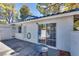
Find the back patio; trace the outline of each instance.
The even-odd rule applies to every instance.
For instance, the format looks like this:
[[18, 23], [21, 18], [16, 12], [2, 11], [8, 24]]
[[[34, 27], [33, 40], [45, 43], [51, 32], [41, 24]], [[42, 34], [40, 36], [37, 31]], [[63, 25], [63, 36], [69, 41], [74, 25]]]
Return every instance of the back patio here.
[[[42, 47], [46, 47], [47, 50], [48, 48], [48, 54], [46, 55], [51, 56], [55, 56], [60, 55], [62, 51], [60, 50], [66, 51], [71, 53], [71, 55], [79, 55], [79, 51], [78, 53], [79, 47], [78, 48], [79, 44], [79, 27], [75, 28], [77, 27], [73, 27], [76, 26], [74, 25], [78, 23], [79, 24], [79, 10], [76, 10], [72, 12], [70, 11], [71, 12], [66, 12], [61, 14], [53, 15], [40, 18], [28, 21], [14, 23], [6, 25], [0, 25], [0, 41], [1, 39], [0, 46], [0, 53], [1, 53], [0, 55], [10, 55], [25, 56], [25, 55], [28, 56], [37, 56], [41, 55], [41, 49]], [[62, 54], [65, 55], [70, 55], [68, 54]], [[12, 38], [16, 38], [17, 39], [12, 39]], [[77, 23], [75, 23], [76, 21]], [[7, 47], [7, 51], [6, 49]]]
[[[37, 45], [38, 44], [31, 43], [26, 41], [23, 41], [23, 40], [18, 40], [19, 39], [3, 40], [0, 42], [0, 44], [1, 45], [0, 48], [2, 48], [2, 50], [0, 50], [0, 55], [4, 56], [4, 55], [11, 55], [11, 56], [41, 56], [40, 52], [38, 50], [41, 50], [39, 49], [40, 47], [46, 47], [45, 45], [42, 45], [41, 44], [40, 45], [39, 44]], [[57, 56], [59, 52], [59, 50], [56, 49], [52, 49], [52, 48], [47, 47], [48, 48], [48, 56]], [[2, 44], [2, 45], [1, 44]], [[3, 50], [3, 51], [2, 51]]]

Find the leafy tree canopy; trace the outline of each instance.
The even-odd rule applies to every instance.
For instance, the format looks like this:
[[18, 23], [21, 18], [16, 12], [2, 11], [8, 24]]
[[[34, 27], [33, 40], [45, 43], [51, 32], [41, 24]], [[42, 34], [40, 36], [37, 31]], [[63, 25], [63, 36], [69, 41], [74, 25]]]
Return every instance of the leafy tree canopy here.
[[30, 10], [25, 4], [21, 7], [20, 12], [20, 16], [23, 21], [26, 17], [26, 16], [30, 15]]
[[58, 3], [38, 3], [37, 5], [37, 9], [40, 10], [38, 11], [44, 15], [46, 15], [58, 12], [59, 10], [60, 4]]
[[[58, 12], [61, 12], [61, 9], [63, 9], [63, 11], [68, 11], [76, 8], [79, 8], [79, 3], [39, 3], [37, 4], [37, 8], [41, 14], [42, 13], [43, 15], [54, 14]], [[62, 8], [61, 8], [62, 7]]]
[[4, 20], [5, 19], [8, 23], [12, 23], [14, 19], [13, 20], [15, 13], [16, 15], [16, 11], [14, 7], [15, 5], [16, 4], [12, 4], [8, 3], [10, 4], [6, 3], [0, 3], [0, 16], [2, 16]]

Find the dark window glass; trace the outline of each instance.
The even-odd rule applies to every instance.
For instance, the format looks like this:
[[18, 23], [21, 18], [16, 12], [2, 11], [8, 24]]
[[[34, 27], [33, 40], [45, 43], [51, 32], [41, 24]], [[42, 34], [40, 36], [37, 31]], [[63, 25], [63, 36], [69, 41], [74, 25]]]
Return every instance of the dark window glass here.
[[22, 31], [22, 27], [20, 25], [18, 28], [18, 33], [21, 33]]
[[46, 32], [47, 38], [47, 42], [46, 43], [47, 45], [56, 46], [56, 24], [54, 23], [49, 23], [51, 24], [46, 24], [47, 26], [47, 34]]
[[42, 43], [52, 46], [56, 46], [56, 23], [51, 23], [47, 24], [39, 24], [39, 32], [38, 30], [39, 38], [39, 42]]

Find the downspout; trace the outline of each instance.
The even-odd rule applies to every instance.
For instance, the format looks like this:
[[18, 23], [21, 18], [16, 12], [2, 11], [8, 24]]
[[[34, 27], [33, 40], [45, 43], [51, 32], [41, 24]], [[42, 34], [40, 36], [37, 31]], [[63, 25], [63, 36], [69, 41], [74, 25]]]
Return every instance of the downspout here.
[[40, 24], [36, 23], [38, 27], [38, 44], [39, 42], [39, 25]]

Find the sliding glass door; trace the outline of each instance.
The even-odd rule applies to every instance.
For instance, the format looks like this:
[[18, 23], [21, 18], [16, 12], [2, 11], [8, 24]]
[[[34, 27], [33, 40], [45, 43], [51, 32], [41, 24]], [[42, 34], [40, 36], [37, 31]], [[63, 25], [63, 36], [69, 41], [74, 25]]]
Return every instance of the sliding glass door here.
[[50, 23], [48, 24], [40, 24], [39, 27], [39, 42], [47, 45], [54, 46], [55, 48], [56, 44], [56, 23]]
[[46, 24], [47, 26], [46, 32], [47, 40], [46, 44], [48, 45], [55, 46], [56, 46], [56, 24], [54, 23], [49, 23], [51, 24]]

